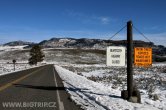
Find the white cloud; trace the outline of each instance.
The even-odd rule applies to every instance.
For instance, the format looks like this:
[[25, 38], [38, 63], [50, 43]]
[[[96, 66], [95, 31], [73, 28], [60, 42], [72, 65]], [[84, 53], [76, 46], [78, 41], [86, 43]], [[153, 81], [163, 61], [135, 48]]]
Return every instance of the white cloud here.
[[74, 18], [83, 22], [83, 23], [94, 24], [100, 24], [105, 25], [110, 23], [110, 21], [114, 22], [117, 20], [113, 19], [110, 19], [110, 17], [106, 16], [92, 15], [94, 14], [91, 15], [79, 12], [76, 12], [72, 10], [68, 10], [66, 11], [68, 15], [69, 16], [74, 17]]
[[104, 24], [109, 24], [110, 20], [108, 17], [100, 17], [101, 23]]

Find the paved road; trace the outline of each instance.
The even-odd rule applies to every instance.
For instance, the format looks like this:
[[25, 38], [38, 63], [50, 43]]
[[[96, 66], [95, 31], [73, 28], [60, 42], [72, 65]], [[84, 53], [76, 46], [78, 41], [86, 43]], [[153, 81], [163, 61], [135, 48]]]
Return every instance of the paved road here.
[[76, 106], [76, 104], [70, 100], [69, 95], [65, 90], [64, 85], [63, 87], [62, 81], [53, 66], [54, 65], [46, 65], [48, 66], [39, 67], [23, 71], [10, 74], [2, 76], [0, 76], [0, 110], [81, 110], [79, 106]]

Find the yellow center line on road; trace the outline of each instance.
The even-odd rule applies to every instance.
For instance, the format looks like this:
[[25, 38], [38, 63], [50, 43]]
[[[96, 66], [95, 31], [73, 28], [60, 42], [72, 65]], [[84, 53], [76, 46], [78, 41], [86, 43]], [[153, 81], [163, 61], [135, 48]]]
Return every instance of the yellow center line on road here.
[[29, 77], [29, 76], [34, 74], [43, 69], [42, 67], [41, 69], [39, 69], [33, 72], [23, 76], [15, 80], [4, 85], [0, 87], [0, 92], [11, 86], [15, 83], [17, 83], [26, 78]]

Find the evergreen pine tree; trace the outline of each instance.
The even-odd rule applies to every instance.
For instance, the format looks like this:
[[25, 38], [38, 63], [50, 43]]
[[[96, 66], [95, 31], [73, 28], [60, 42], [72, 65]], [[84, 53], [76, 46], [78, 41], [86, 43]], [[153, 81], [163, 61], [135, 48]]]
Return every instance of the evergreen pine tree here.
[[33, 64], [37, 65], [38, 62], [42, 62], [43, 61], [45, 56], [41, 50], [41, 47], [39, 45], [35, 45], [35, 47], [34, 45], [30, 51], [30, 55], [31, 57], [29, 59], [29, 64], [31, 65], [35, 65]]

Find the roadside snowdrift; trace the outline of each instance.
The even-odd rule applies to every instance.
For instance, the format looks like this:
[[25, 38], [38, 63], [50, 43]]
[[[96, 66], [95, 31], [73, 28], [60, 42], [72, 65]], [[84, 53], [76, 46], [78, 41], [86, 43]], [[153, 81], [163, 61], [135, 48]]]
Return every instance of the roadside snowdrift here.
[[[65, 87], [66, 87], [67, 91], [71, 94], [71, 98], [84, 109], [91, 110], [154, 110], [163, 109], [165, 110], [164, 105], [160, 107], [161, 106], [157, 104], [160, 102], [150, 101], [149, 102], [148, 98], [147, 101], [143, 101], [143, 104], [133, 103], [131, 103], [127, 101], [120, 98], [120, 93], [119, 89], [112, 89], [111, 87], [107, 86], [105, 86], [101, 83], [94, 82], [90, 80], [89, 81], [86, 77], [78, 75], [72, 72], [61, 67], [55, 65], [55, 68], [62, 79]], [[146, 99], [142, 99], [142, 100], [146, 100]], [[150, 103], [145, 103], [148, 102]]]

